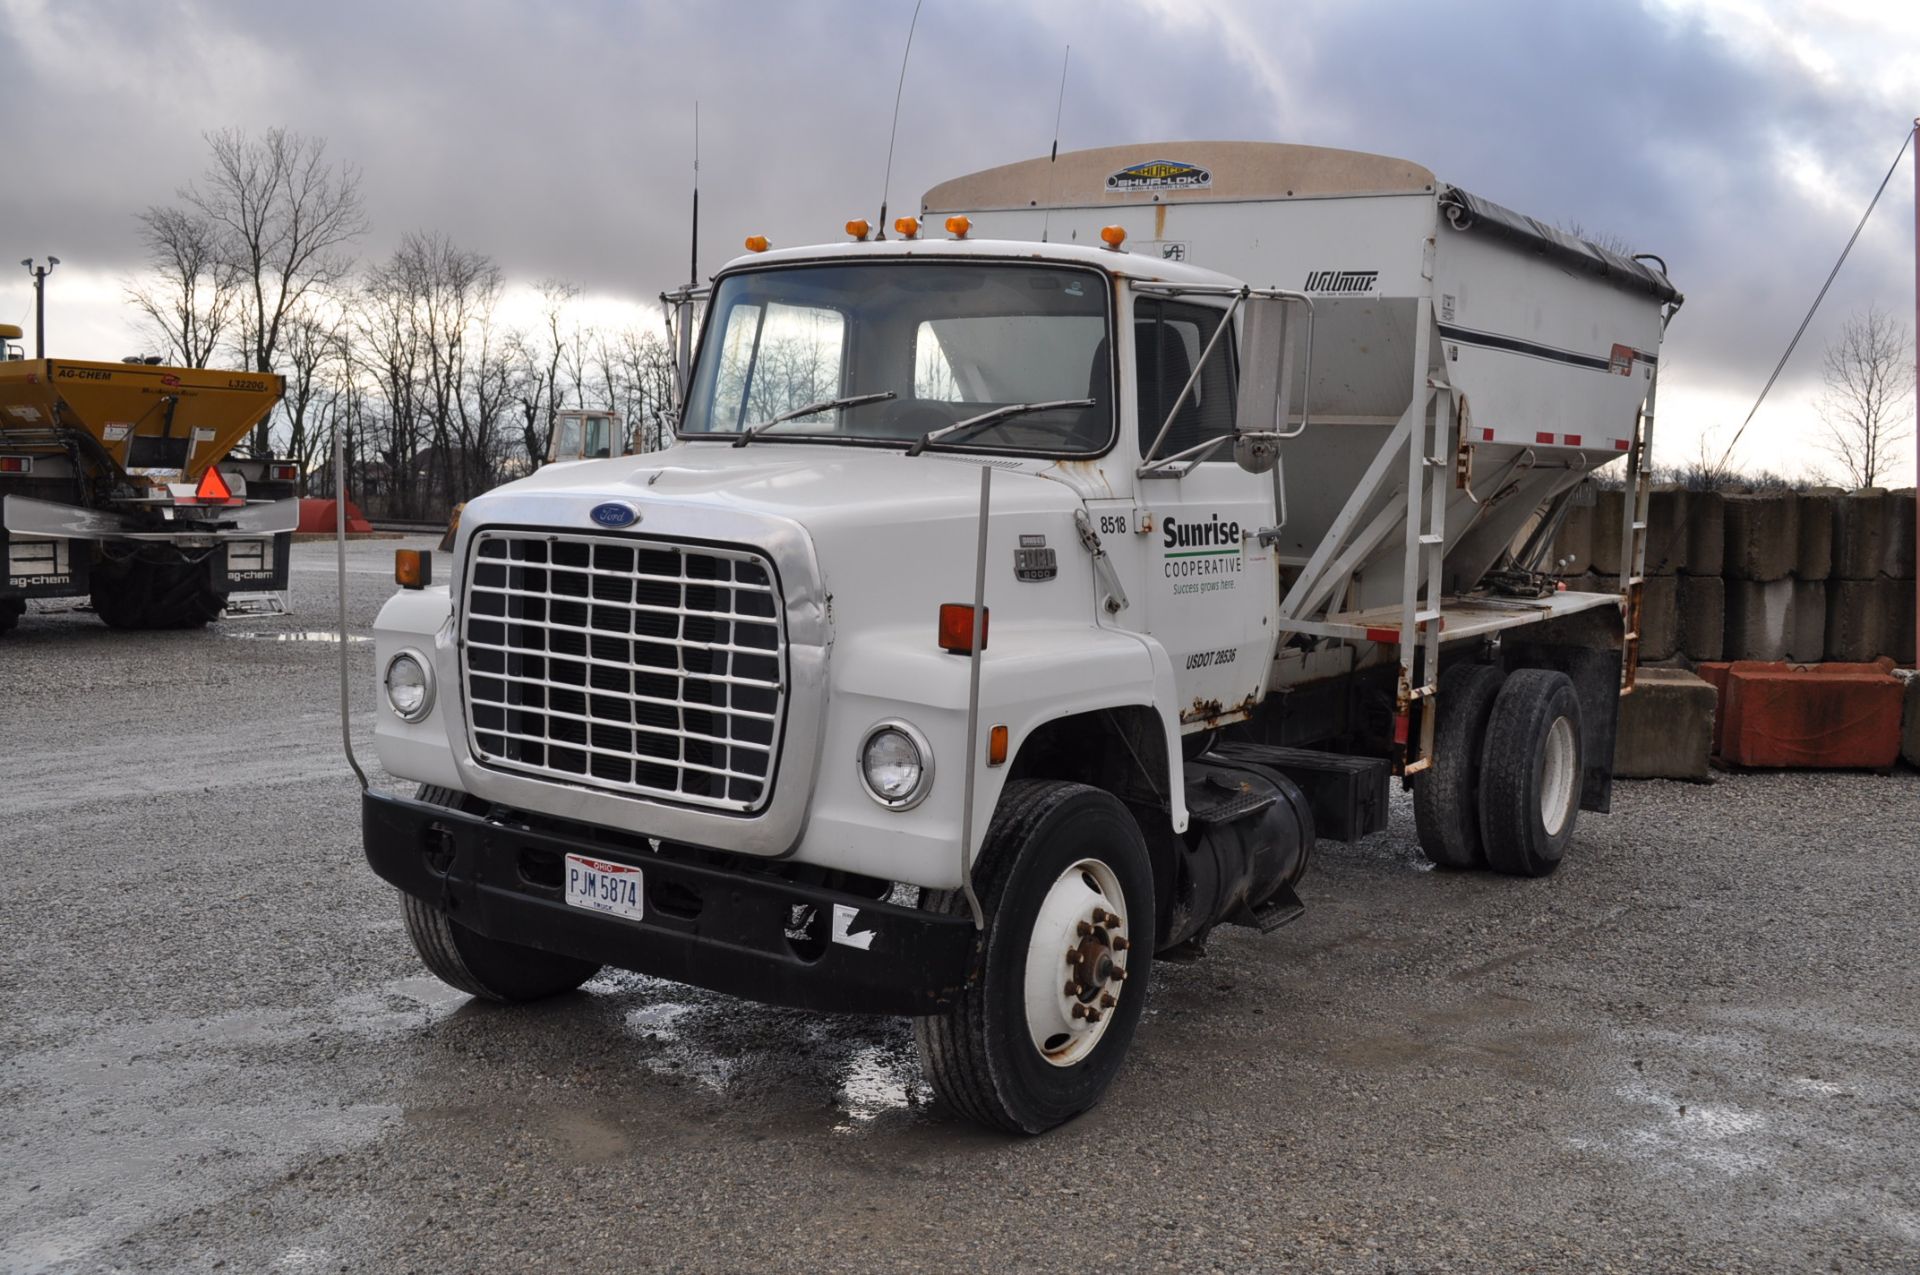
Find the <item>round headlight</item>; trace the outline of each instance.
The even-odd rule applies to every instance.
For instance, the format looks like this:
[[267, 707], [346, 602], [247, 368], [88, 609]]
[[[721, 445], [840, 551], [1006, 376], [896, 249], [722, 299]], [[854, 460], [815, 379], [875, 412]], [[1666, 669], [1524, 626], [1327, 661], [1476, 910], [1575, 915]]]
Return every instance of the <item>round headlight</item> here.
[[432, 707], [433, 695], [432, 678], [423, 660], [412, 652], [402, 652], [389, 660], [384, 677], [385, 694], [390, 707], [403, 721], [414, 722], [424, 718]]
[[893, 721], [878, 724], [867, 733], [860, 751], [859, 763], [862, 777], [869, 794], [879, 803], [892, 809], [906, 809], [918, 804], [930, 790], [932, 773], [932, 753], [923, 735], [905, 722]]

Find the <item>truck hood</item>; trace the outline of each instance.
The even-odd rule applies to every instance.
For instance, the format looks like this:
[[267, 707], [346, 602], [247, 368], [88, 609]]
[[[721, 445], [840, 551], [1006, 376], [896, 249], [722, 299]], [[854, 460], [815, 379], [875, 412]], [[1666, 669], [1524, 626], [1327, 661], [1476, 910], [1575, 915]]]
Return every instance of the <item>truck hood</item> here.
[[774, 515], [795, 520], [817, 536], [853, 524], [871, 533], [888, 526], [977, 517], [982, 463], [998, 470], [992, 496], [995, 513], [1071, 512], [1080, 503], [1069, 486], [1041, 478], [1041, 471], [1055, 468], [1052, 460], [966, 456], [931, 453], [909, 458], [900, 450], [762, 441], [741, 448], [724, 443], [680, 443], [663, 451], [620, 458], [553, 464], [470, 503], [469, 513], [483, 520], [491, 497], [534, 494], [628, 500], [643, 513], [654, 502]]

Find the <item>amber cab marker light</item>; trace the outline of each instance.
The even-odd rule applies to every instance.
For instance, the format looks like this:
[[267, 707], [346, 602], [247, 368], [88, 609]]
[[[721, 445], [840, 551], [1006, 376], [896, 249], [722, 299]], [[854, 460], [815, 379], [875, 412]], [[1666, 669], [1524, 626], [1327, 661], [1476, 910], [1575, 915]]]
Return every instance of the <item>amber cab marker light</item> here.
[[396, 550], [394, 577], [397, 584], [406, 589], [425, 589], [432, 581], [431, 564], [432, 552], [421, 550]]
[[1127, 238], [1125, 229], [1118, 225], [1109, 225], [1102, 228], [1100, 235], [1101, 239], [1109, 249], [1119, 251]]
[[970, 219], [963, 215], [956, 215], [947, 218], [945, 222], [945, 228], [952, 237], [957, 240], [965, 239], [971, 227]]
[[871, 229], [870, 223], [864, 219], [853, 219], [845, 222], [845, 231], [853, 240], [863, 242], [867, 239]]
[[1004, 764], [1007, 758], [1009, 733], [1006, 725], [995, 725], [991, 728], [989, 737], [988, 764], [992, 766], [999, 766]]
[[750, 252], [759, 253], [767, 251], [771, 245], [769, 239], [763, 235], [748, 235], [744, 241], [744, 245]]
[[[970, 604], [950, 603], [941, 605], [938, 615], [938, 645], [947, 652], [957, 654], [972, 654], [974, 609]], [[981, 613], [981, 650], [988, 647], [988, 623], [990, 619], [990, 608]]]
[[894, 229], [902, 238], [911, 240], [917, 237], [920, 229], [920, 222], [916, 217], [904, 216], [896, 219]]

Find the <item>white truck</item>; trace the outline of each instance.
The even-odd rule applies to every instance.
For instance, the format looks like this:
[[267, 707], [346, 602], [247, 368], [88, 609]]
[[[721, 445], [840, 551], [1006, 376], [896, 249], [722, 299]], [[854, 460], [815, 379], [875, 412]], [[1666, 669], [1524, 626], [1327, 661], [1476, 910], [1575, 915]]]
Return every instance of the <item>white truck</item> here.
[[1545, 561], [1567, 492], [1598, 464], [1628, 460], [1628, 560], [1638, 562], [1657, 349], [1679, 295], [1659, 269], [1542, 227], [1395, 159], [1301, 146], [1198, 143], [1089, 151], [992, 170], [935, 188], [922, 211], [947, 239], [903, 218], [885, 242], [854, 221], [842, 244], [749, 253], [715, 275], [686, 385], [675, 445], [652, 454], [548, 466], [467, 504], [444, 586], [417, 569], [377, 619], [379, 761], [419, 793], [365, 792], [363, 839], [373, 869], [399, 888], [417, 951], [437, 976], [474, 995], [517, 1001], [569, 991], [609, 964], [781, 1005], [914, 1016], [925, 1075], [952, 1109], [990, 1126], [1038, 1133], [1090, 1107], [1108, 1086], [1138, 1025], [1155, 954], [1198, 945], [1220, 923], [1270, 930], [1300, 914], [1296, 883], [1318, 838], [1352, 839], [1384, 828], [1392, 774], [1413, 786], [1421, 845], [1439, 865], [1541, 876], [1560, 864], [1580, 810], [1607, 809], [1618, 696], [1631, 688], [1638, 581], [1629, 567], [1616, 594], [1559, 591]]

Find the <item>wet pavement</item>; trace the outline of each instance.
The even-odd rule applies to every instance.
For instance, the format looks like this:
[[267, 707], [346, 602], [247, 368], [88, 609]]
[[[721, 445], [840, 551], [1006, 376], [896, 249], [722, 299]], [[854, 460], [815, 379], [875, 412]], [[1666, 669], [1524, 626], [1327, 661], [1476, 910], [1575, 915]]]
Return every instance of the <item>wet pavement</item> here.
[[[332, 646], [302, 639], [330, 623], [331, 546], [295, 546], [294, 616], [238, 618], [201, 634], [114, 634], [85, 613], [32, 613], [0, 645], [0, 934], [0, 1271], [891, 1270], [1896, 1271], [1920, 1269], [1920, 833], [1920, 776], [1751, 775], [1707, 785], [1621, 784], [1613, 816], [1583, 816], [1575, 857], [1555, 879], [1533, 883], [1425, 870], [1403, 801], [1388, 832], [1361, 844], [1324, 846], [1302, 890], [1306, 917], [1273, 936], [1221, 930], [1200, 963], [1159, 965], [1133, 1058], [1102, 1108], [1043, 1139], [1013, 1140], [956, 1123], [917, 1078], [906, 1022], [772, 1010], [631, 974], [607, 973], [576, 994], [532, 1008], [474, 1004], [427, 977], [412, 958], [393, 896], [359, 858], [355, 787], [338, 754]], [[354, 546], [352, 620], [362, 635], [390, 587], [391, 540]], [[371, 699], [371, 648], [351, 648], [362, 709]]]

